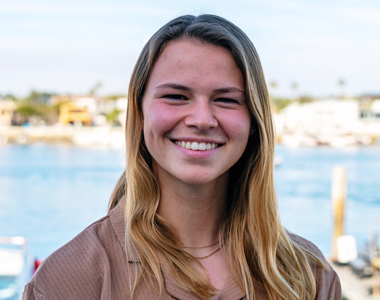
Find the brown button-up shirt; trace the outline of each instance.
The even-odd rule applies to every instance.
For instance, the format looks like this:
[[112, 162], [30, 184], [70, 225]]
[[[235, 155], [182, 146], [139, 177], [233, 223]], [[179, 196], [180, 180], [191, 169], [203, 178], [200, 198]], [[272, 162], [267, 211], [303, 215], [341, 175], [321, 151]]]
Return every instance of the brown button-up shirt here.
[[[139, 265], [139, 258], [134, 249], [125, 249], [125, 240], [124, 217], [121, 207], [118, 206], [111, 211], [109, 215], [92, 224], [71, 241], [56, 251], [43, 262], [25, 288], [22, 300], [94, 300], [98, 299], [107, 300], [115, 299], [119, 300], [130, 299], [130, 285], [134, 279], [136, 269]], [[161, 264], [162, 272], [165, 282], [165, 289], [160, 297], [156, 291], [148, 282], [143, 281], [132, 298], [141, 300], [160, 299], [199, 300], [196, 295], [184, 289], [177, 284], [168, 265], [163, 260]], [[315, 266], [314, 271], [317, 282], [317, 300], [341, 300], [341, 292], [339, 280], [336, 274], [332, 269], [325, 271], [321, 268]], [[231, 272], [228, 277], [218, 300], [236, 300], [245, 299], [245, 292], [240, 288]], [[324, 257], [315, 245], [297, 236], [291, 236], [305, 247], [320, 257]], [[257, 289], [256, 300], [268, 299], [263, 290]]]

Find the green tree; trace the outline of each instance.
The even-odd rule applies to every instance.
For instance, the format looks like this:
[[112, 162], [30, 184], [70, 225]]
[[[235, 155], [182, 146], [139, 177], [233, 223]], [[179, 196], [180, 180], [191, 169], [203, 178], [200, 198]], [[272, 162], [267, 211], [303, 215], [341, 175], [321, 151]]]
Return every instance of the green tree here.
[[346, 80], [344, 78], [340, 78], [339, 80], [338, 78], [337, 84], [339, 88], [341, 91], [341, 96], [343, 99], [344, 95], [344, 91], [346, 84]]
[[278, 85], [276, 81], [272, 81], [268, 83], [270, 84], [268, 85], [272, 88], [270, 89], [276, 89], [277, 85]]
[[128, 96], [125, 94], [112, 94], [104, 97], [109, 100], [117, 100], [121, 98], [125, 98]]
[[98, 91], [103, 85], [102, 82], [98, 81], [99, 82], [96, 82], [94, 86], [90, 89], [89, 94], [91, 96], [95, 95]]
[[8, 100], [16, 101], [17, 99], [17, 97], [12, 94], [8, 94], [10, 93], [6, 94], [2, 96], [0, 96], [0, 98], [2, 98]]
[[298, 97], [297, 101], [300, 103], [309, 103], [314, 101], [314, 100], [311, 96], [307, 95], [302, 95]]
[[53, 107], [49, 105], [50, 100], [53, 94], [49, 93], [42, 93], [32, 90], [29, 95], [25, 98], [17, 101], [17, 107], [16, 112], [21, 118], [21, 124], [29, 121], [30, 117], [35, 117], [48, 123], [51, 123], [57, 116]]
[[47, 104], [49, 103], [52, 96], [56, 94], [51, 93], [39, 92], [32, 90], [30, 93], [24, 100], [29, 103], [38, 104]]
[[122, 111], [118, 110], [120, 109], [114, 108], [111, 112], [106, 115], [106, 119], [108, 123], [112, 124], [114, 126], [119, 126], [120, 124], [119, 120], [118, 119], [119, 113]]
[[275, 112], [279, 112], [291, 103], [291, 100], [287, 98], [273, 97], [270, 98], [272, 106], [272, 107]]
[[291, 83], [291, 88], [293, 91], [293, 99], [295, 100], [297, 98], [297, 94], [296, 94], [298, 87], [299, 86], [297, 82], [295, 82], [295, 81]]
[[344, 87], [346, 83], [345, 79], [342, 78], [338, 80], [338, 86], [343, 87]]

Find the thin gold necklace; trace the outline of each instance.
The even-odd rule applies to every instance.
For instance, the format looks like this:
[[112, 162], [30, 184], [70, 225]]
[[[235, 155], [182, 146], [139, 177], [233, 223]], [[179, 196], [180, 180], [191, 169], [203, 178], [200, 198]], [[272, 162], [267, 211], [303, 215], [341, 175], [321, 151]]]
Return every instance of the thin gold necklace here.
[[207, 246], [197, 247], [185, 247], [185, 246], [181, 248], [188, 249], [202, 249], [211, 247], [217, 244], [218, 243], [220, 242], [218, 241], [217, 241], [211, 245]]
[[209, 254], [208, 255], [199, 257], [195, 256], [188, 256], [188, 262], [191, 262], [194, 258], [198, 259], [198, 260], [207, 258], [218, 252], [222, 247], [221, 245], [220, 247], [216, 249], [216, 250]]

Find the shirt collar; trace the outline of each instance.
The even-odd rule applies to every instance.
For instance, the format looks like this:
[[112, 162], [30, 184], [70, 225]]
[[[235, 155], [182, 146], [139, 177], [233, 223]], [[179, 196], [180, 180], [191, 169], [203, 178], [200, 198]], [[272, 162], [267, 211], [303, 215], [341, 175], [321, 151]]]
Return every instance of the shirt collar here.
[[[119, 204], [109, 212], [110, 219], [113, 229], [122, 248], [126, 252], [129, 263], [140, 263], [139, 251], [135, 245], [131, 241], [126, 245], [124, 214], [122, 206], [123, 201], [121, 200]], [[165, 282], [165, 286], [168, 294], [178, 299], [185, 300], [190, 300], [199, 299], [194, 294], [177, 284], [177, 283], [172, 270], [168, 262], [163, 256], [159, 254], [159, 257], [162, 271]], [[227, 277], [225, 285], [219, 297], [219, 300], [230, 299], [241, 299], [245, 296], [245, 292], [241, 289], [231, 271], [228, 277]]]

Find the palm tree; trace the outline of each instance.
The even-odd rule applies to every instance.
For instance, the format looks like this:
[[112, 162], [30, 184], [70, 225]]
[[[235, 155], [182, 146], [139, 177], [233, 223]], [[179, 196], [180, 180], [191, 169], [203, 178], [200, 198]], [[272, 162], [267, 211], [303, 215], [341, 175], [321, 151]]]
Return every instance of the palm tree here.
[[268, 83], [270, 84], [268, 85], [272, 88], [270, 89], [275, 89], [277, 86], [277, 82], [276, 81], [272, 81]]
[[344, 92], [344, 88], [346, 84], [346, 80], [343, 78], [339, 78], [337, 82], [338, 86], [341, 90], [342, 95], [340, 96], [343, 98], [345, 93]]
[[296, 92], [298, 88], [298, 83], [294, 81], [291, 83], [291, 88], [293, 91], [293, 100], [297, 99], [296, 98]]
[[95, 95], [99, 89], [103, 86], [102, 82], [98, 81], [99, 82], [96, 82], [94, 86], [90, 89], [89, 94], [91, 96]]
[[269, 82], [269, 94], [271, 98], [274, 97], [274, 90], [275, 90], [277, 86], [277, 82], [272, 80], [272, 81]]

